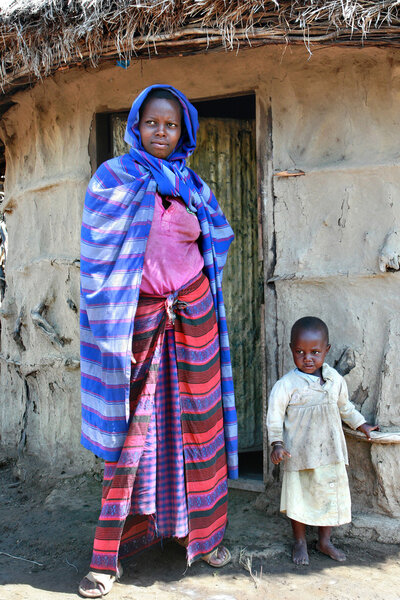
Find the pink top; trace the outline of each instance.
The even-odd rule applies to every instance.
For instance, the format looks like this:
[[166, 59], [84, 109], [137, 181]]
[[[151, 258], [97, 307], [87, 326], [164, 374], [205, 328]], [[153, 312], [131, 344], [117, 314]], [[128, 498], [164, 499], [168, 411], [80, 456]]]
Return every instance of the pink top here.
[[145, 253], [142, 279], [140, 291], [146, 294], [161, 296], [165, 296], [177, 290], [200, 273], [204, 265], [204, 261], [199, 249], [197, 241], [201, 232], [197, 217], [194, 213], [189, 212], [181, 198], [170, 197], [166, 198], [171, 204], [166, 210], [163, 205], [161, 196], [157, 193], [155, 197], [154, 215]]

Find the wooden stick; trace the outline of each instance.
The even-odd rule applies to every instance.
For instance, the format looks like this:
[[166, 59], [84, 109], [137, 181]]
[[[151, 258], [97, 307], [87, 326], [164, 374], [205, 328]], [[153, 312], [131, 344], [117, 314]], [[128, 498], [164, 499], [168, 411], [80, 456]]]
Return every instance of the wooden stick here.
[[11, 558], [24, 561], [35, 564], [42, 567], [43, 566], [44, 566], [43, 564], [36, 561], [27, 559], [22, 557], [12, 555], [6, 552], [0, 551], [0, 555], [4, 555]]
[[274, 173], [275, 178], [276, 177], [294, 177], [301, 176], [305, 175], [305, 172], [301, 170], [297, 169], [292, 169], [294, 170], [287, 170], [281, 171]]
[[371, 431], [370, 435], [372, 440], [368, 440], [366, 436], [361, 432], [350, 428], [344, 425], [343, 429], [346, 435], [357, 439], [363, 441], [370, 443], [389, 444], [400, 444], [400, 432], [387, 432]]

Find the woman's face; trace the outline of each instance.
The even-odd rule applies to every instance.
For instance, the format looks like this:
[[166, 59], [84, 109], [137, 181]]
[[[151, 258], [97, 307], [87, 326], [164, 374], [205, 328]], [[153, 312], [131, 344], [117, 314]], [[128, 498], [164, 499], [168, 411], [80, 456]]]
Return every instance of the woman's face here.
[[161, 159], [166, 159], [174, 150], [181, 136], [181, 112], [180, 105], [178, 101], [159, 98], [151, 98], [145, 106], [139, 122], [139, 130], [143, 147], [150, 154]]

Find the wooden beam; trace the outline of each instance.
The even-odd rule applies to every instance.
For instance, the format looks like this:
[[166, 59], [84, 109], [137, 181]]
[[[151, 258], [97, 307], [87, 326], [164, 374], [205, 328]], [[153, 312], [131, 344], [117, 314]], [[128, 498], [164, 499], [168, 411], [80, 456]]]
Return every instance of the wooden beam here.
[[266, 417], [268, 397], [270, 390], [278, 375], [277, 367], [278, 363], [277, 358], [278, 353], [276, 328], [277, 318], [277, 307], [275, 286], [267, 283], [274, 271], [276, 259], [275, 252], [274, 209], [273, 176], [273, 148], [272, 125], [272, 104], [268, 89], [259, 89], [256, 94], [256, 121], [257, 165], [259, 220], [263, 267], [264, 291], [264, 302], [261, 308], [262, 327], [263, 385], [263, 448], [264, 452], [263, 463], [264, 483], [270, 482], [272, 467], [269, 458], [269, 447], [266, 423]]

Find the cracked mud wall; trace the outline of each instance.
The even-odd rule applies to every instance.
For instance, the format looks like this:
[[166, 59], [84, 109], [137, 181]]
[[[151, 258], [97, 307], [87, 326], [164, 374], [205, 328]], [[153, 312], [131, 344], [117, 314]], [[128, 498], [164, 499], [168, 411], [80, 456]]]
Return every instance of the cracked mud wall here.
[[79, 337], [78, 322], [79, 300], [79, 232], [83, 198], [90, 170], [87, 143], [92, 114], [80, 109], [77, 95], [65, 93], [53, 83], [19, 95], [18, 103], [4, 117], [1, 134], [6, 146], [6, 166], [5, 211], [9, 242], [6, 266], [6, 292], [0, 311], [2, 324], [0, 360], [1, 394], [0, 410], [2, 451], [14, 455], [32, 455], [50, 467], [81, 470], [92, 463], [79, 448]]
[[[127, 71], [111, 65], [97, 70], [73, 69], [59, 74], [14, 97], [17, 104], [4, 115], [0, 136], [6, 144], [6, 214], [10, 248], [6, 267], [7, 289], [1, 311], [2, 327], [0, 357], [1, 381], [0, 397], [1, 445], [10, 452], [30, 453], [43, 459], [54, 469], [66, 464], [78, 471], [93, 466], [91, 455], [79, 447], [80, 409], [78, 355], [79, 230], [84, 193], [91, 171], [88, 149], [92, 119], [95, 112], [126, 110], [139, 90], [152, 83], [168, 81], [196, 99], [218, 97], [255, 91], [258, 105], [270, 106], [271, 118], [258, 121], [259, 171], [265, 230], [269, 229], [269, 248], [264, 248], [264, 270], [269, 276], [265, 335], [267, 348], [277, 348], [268, 355], [276, 377], [292, 367], [287, 341], [292, 322], [304, 314], [316, 314], [326, 320], [330, 329], [332, 345], [329, 361], [343, 368], [352, 398], [368, 419], [380, 418], [389, 432], [399, 430], [399, 376], [391, 358], [400, 352], [398, 328], [400, 303], [399, 282], [400, 175], [398, 141], [400, 86], [400, 52], [388, 49], [352, 49], [326, 48], [316, 51], [310, 59], [304, 47], [269, 47], [232, 53], [135, 62]], [[356, 505], [387, 514], [399, 513], [400, 445], [388, 449], [350, 440], [350, 477]], [[273, 177], [273, 171], [304, 170], [302, 177]], [[268, 127], [272, 128], [271, 144], [262, 144], [269, 134]], [[269, 387], [275, 382], [270, 374]]]

